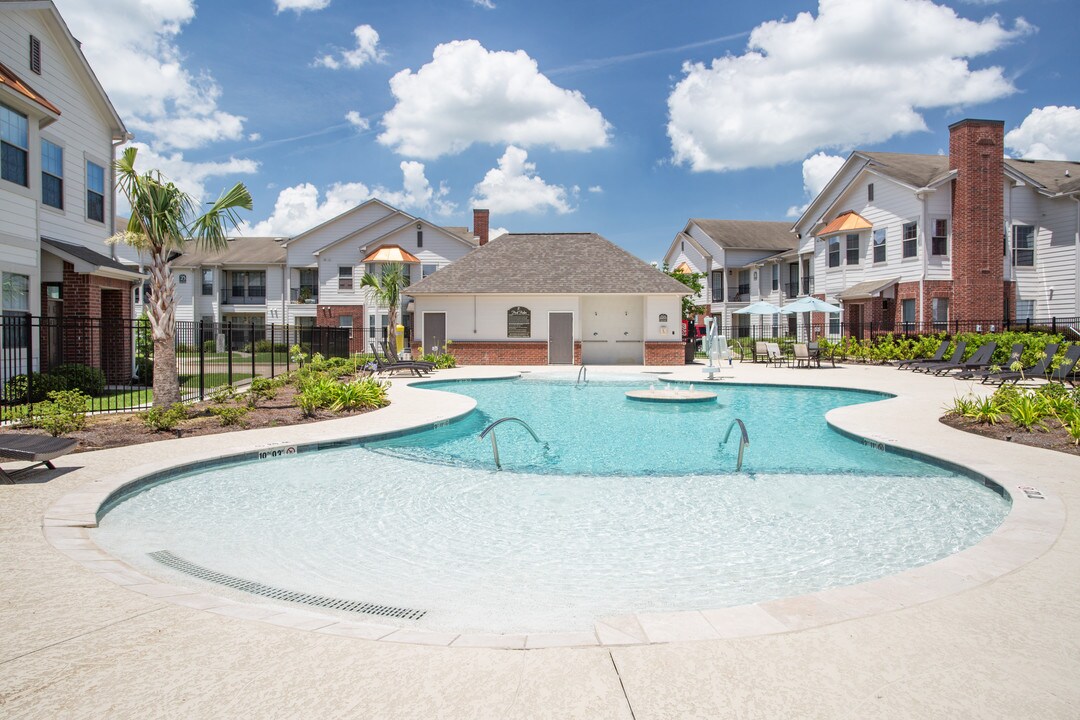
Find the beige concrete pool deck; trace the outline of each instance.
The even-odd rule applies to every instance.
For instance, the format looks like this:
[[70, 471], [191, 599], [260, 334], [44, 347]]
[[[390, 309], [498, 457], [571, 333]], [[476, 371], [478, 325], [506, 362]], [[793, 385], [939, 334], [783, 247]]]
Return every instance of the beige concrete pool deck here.
[[[894, 393], [890, 400], [835, 408], [826, 418], [833, 426], [875, 443], [918, 451], [971, 469], [1006, 488], [1014, 505], [1004, 524], [976, 546], [927, 566], [859, 585], [735, 608], [602, 618], [592, 631], [505, 636], [430, 632], [377, 619], [352, 620], [260, 601], [218, 596], [200, 586], [171, 585], [149, 578], [96, 548], [90, 536], [98, 507], [115, 488], [177, 464], [380, 433], [448, 420], [472, 409], [470, 398], [408, 387], [408, 380], [394, 380], [391, 406], [378, 412], [315, 424], [177, 440], [67, 456], [56, 461], [57, 469], [24, 476], [18, 485], [0, 485], [0, 717], [473, 717], [703, 718], [726, 717], [952, 717], [1071, 718], [1080, 716], [1080, 528], [1067, 510], [1080, 506], [1080, 458], [978, 437], [943, 426], [936, 420], [954, 395], [987, 390], [969, 383], [876, 367], [797, 369], [735, 363], [708, 390], [722, 392], [724, 383], [758, 382], [859, 388]], [[590, 368], [589, 372], [664, 372], [654, 377], [706, 384], [700, 365], [672, 368]], [[506, 367], [440, 371], [438, 379], [502, 376], [553, 369]], [[726, 428], [702, 429], [718, 439]]]

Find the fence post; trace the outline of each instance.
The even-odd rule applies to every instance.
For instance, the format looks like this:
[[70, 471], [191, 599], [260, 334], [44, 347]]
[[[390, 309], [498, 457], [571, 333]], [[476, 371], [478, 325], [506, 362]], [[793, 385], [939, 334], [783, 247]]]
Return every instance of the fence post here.
[[284, 326], [284, 334], [286, 350], [286, 372], [291, 374], [291, 347], [289, 335], [289, 326], [286, 322]]
[[1030, 332], [1031, 328], [1031, 317], [1027, 317], [1025, 323], [1026, 332]]
[[1051, 318], [1051, 322], [1052, 320], [1051, 324], [1052, 332], [1055, 333], [1057, 332], [1056, 325], [1056, 316]]
[[251, 343], [251, 374], [252, 380], [256, 377], [256, 351], [255, 328], [255, 323], [253, 320], [250, 325], [251, 333], [250, 331]]
[[23, 332], [23, 346], [26, 350], [26, 358], [24, 368], [26, 380], [27, 395], [26, 400], [28, 404], [31, 415], [33, 414], [33, 405], [32, 401], [33, 393], [33, 370], [32, 337], [31, 320], [28, 316], [27, 318], [20, 318]]
[[205, 400], [205, 342], [204, 320], [199, 321], [197, 341], [199, 356], [199, 401]]
[[270, 328], [270, 378], [276, 377], [275, 366], [276, 344], [276, 325], [271, 323]]
[[226, 323], [227, 366], [227, 383], [231, 386], [233, 383], [233, 359], [232, 336], [232, 321]]

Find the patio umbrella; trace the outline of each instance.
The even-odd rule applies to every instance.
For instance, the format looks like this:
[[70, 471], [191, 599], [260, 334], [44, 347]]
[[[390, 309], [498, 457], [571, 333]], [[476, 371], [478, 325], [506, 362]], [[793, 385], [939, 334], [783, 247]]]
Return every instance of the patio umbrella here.
[[809, 296], [793, 302], [780, 308], [778, 312], [787, 313], [818, 312], [819, 313], [836, 313], [841, 311], [841, 308], [830, 304], [816, 298]]
[[734, 311], [732, 314], [748, 314], [767, 315], [776, 314], [782, 312], [781, 308], [764, 301], [758, 301], [742, 309]]

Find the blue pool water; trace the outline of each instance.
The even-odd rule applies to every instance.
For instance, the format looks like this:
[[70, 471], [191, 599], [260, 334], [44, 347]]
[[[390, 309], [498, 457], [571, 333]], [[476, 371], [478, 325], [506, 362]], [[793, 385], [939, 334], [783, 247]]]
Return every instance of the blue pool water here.
[[[545, 375], [517, 380], [427, 384], [426, 388], [471, 395], [479, 406], [469, 417], [440, 428], [379, 442], [186, 473], [125, 499], [105, 515], [93, 536], [99, 545], [149, 574], [193, 587], [203, 584], [156, 563], [147, 553], [164, 550], [209, 569], [284, 589], [427, 611], [414, 625], [449, 631], [519, 632], [588, 629], [597, 618], [624, 613], [716, 608], [794, 595], [870, 580], [937, 560], [974, 544], [1000, 524], [1009, 502], [977, 482], [934, 465], [867, 447], [828, 429], [822, 415], [835, 406], [884, 399], [879, 395], [844, 391], [720, 385], [717, 404], [677, 406], [626, 401], [624, 391], [663, 382], [638, 375], [594, 380], [579, 390], [570, 378]], [[476, 437], [491, 420], [508, 415], [525, 418], [548, 447], [535, 443], [522, 428], [506, 424], [497, 429], [504, 471], [495, 472], [489, 443]], [[731, 418], [745, 419], [751, 439], [742, 473], [734, 473], [735, 441], [721, 451], [717, 445]], [[233, 592], [206, 583], [205, 589], [221, 594]]]

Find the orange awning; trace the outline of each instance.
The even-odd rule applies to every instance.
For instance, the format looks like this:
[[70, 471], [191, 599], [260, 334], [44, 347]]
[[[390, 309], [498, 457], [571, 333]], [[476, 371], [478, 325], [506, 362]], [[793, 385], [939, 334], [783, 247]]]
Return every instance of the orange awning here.
[[363, 263], [387, 263], [418, 264], [421, 262], [418, 258], [396, 245], [384, 245], [375, 250], [362, 260]]
[[682, 262], [674, 268], [673, 272], [677, 273], [686, 274], [693, 274], [693, 270], [686, 262]]
[[38, 93], [8, 68], [0, 63], [0, 85], [4, 85], [27, 98], [35, 102], [56, 115], [60, 115], [61, 111], [54, 105]]
[[817, 233], [818, 238], [847, 232], [857, 232], [863, 230], [867, 230], [873, 227], [871, 223], [854, 211], [848, 211], [841, 214], [829, 223], [821, 232]]

